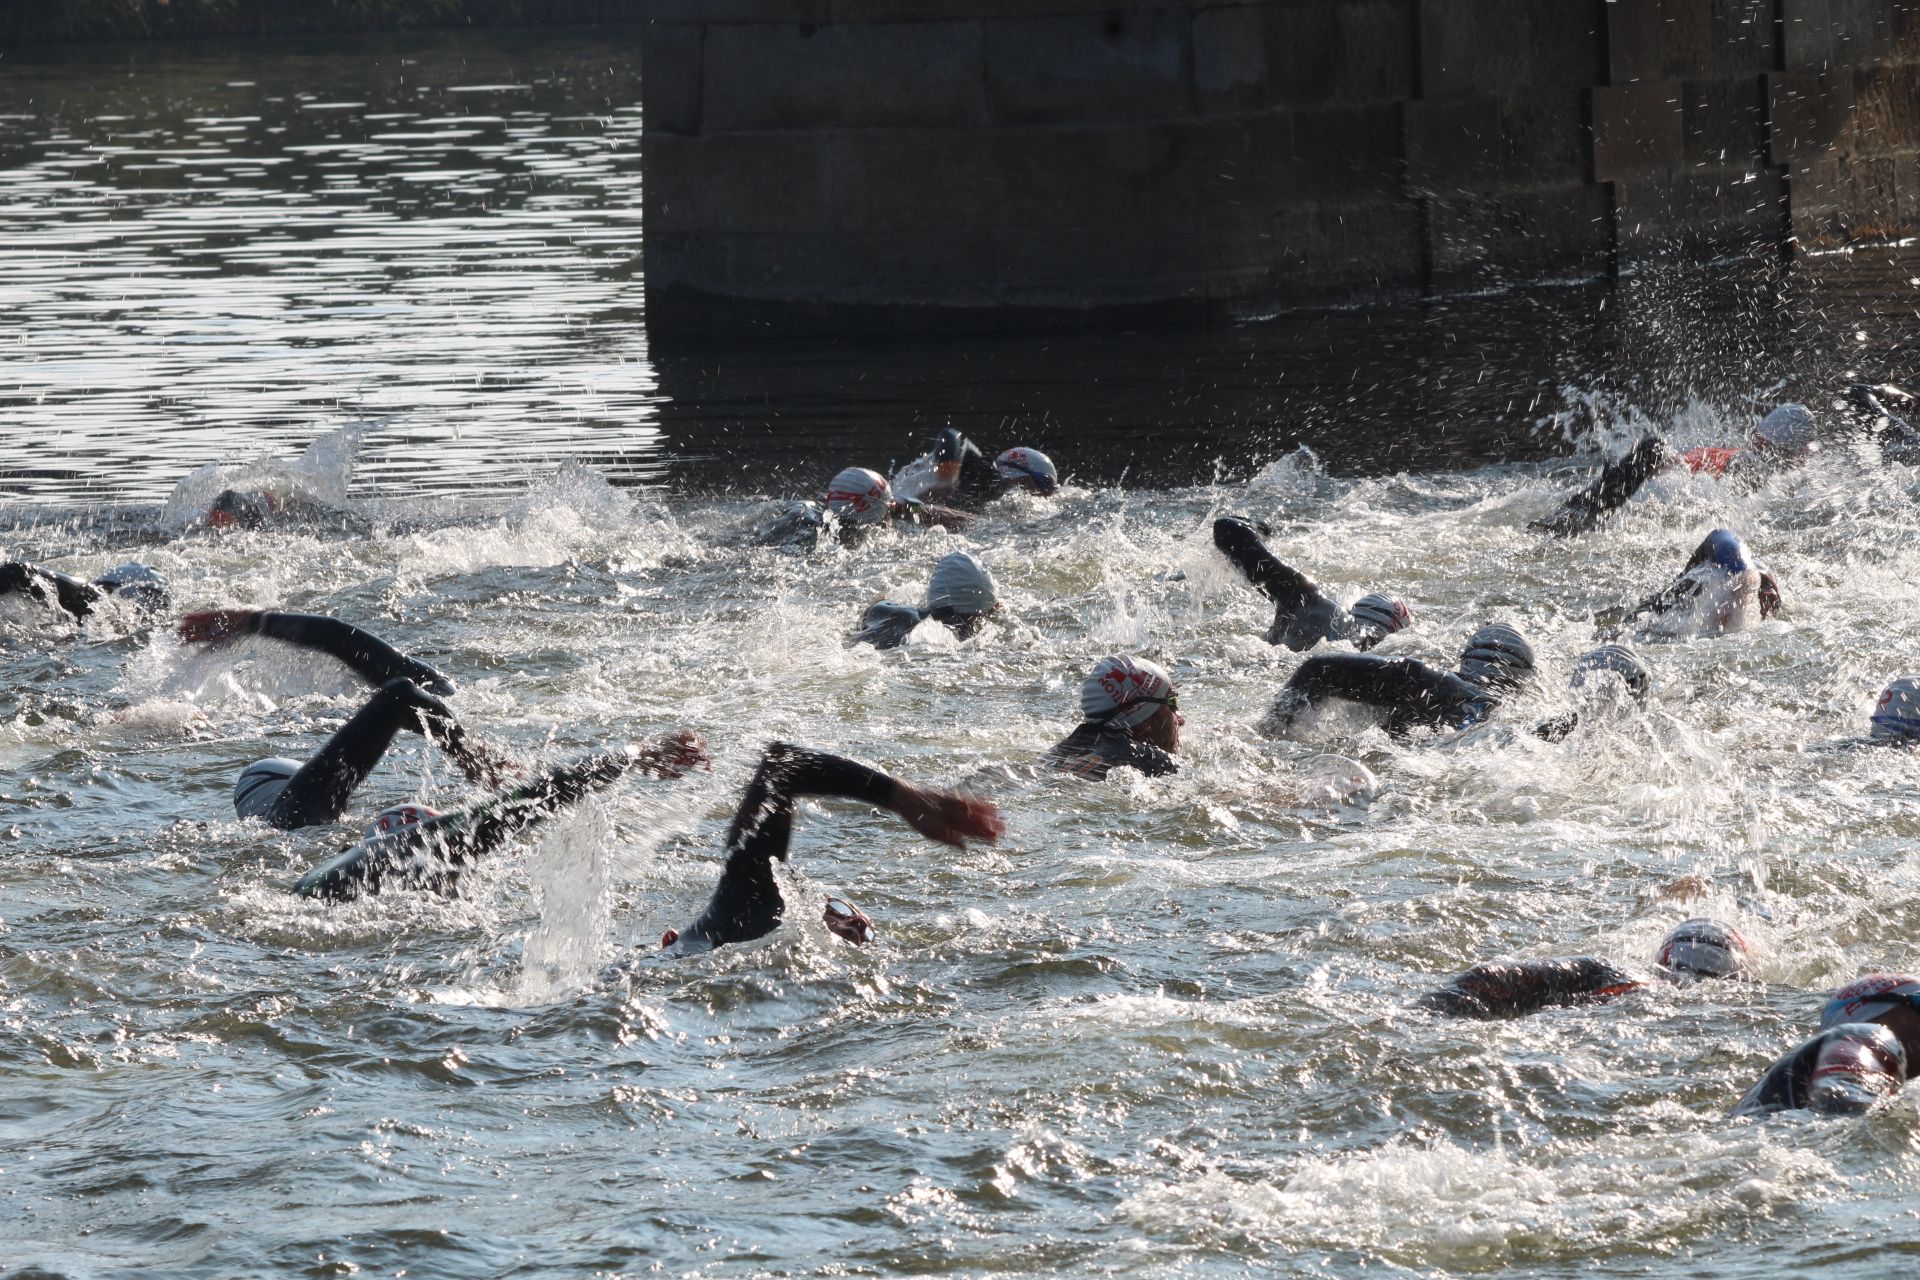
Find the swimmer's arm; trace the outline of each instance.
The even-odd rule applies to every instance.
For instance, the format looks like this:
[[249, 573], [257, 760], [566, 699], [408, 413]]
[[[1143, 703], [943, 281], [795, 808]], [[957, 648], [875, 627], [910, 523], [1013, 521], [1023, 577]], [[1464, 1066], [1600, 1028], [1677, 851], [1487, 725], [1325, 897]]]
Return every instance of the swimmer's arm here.
[[1589, 487], [1570, 496], [1556, 514], [1528, 526], [1533, 530], [1555, 536], [1570, 536], [1590, 530], [1606, 515], [1624, 505], [1670, 458], [1670, 452], [1658, 437], [1647, 434], [1625, 455], [1606, 464], [1598, 477]]
[[1280, 561], [1272, 554], [1249, 523], [1237, 517], [1221, 517], [1215, 521], [1213, 528], [1214, 544], [1234, 565], [1246, 580], [1283, 610], [1295, 611], [1312, 604], [1326, 602], [1328, 598], [1310, 578]]
[[1296, 697], [1309, 703], [1326, 698], [1339, 698], [1383, 709], [1413, 724], [1464, 726], [1483, 717], [1496, 701], [1486, 692], [1456, 676], [1410, 658], [1381, 658], [1372, 654], [1324, 654], [1309, 659], [1298, 668], [1286, 686]]
[[46, 590], [51, 589], [54, 603], [77, 620], [84, 620], [106, 594], [98, 587], [54, 570], [22, 562], [0, 563], [0, 594], [19, 593], [46, 600]]
[[404, 655], [373, 634], [339, 620], [322, 616], [239, 609], [228, 609], [185, 615], [177, 630], [181, 640], [219, 645], [251, 633], [305, 649], [325, 653], [344, 663], [369, 684], [377, 686], [395, 677], [403, 677], [438, 695], [450, 695], [456, 690], [452, 681], [430, 665]]
[[924, 836], [963, 849], [969, 839], [993, 842], [1004, 828], [992, 803], [961, 793], [936, 790], [898, 779], [850, 759], [777, 741], [768, 748], [760, 769], [743, 799], [728, 838], [731, 847], [754, 825], [756, 814], [769, 807], [790, 807], [792, 800], [806, 796], [850, 799], [892, 811]]
[[890, 509], [891, 518], [902, 519], [929, 526], [952, 529], [960, 528], [973, 522], [974, 517], [968, 513], [952, 508], [930, 503], [910, 503], [900, 502]]

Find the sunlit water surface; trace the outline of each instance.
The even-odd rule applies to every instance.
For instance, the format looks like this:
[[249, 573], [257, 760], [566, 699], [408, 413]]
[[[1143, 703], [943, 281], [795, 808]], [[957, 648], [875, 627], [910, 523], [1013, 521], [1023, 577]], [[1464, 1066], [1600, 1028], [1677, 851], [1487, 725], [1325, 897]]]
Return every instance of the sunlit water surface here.
[[[1326, 326], [1053, 346], [1067, 366], [1152, 392], [1126, 416], [1107, 389], [1057, 389], [1082, 418], [1043, 440], [1077, 479], [1055, 503], [1008, 499], [962, 536], [933, 532], [806, 556], [747, 545], [778, 486], [722, 497], [648, 484], [677, 468], [751, 470], [750, 440], [780, 438], [798, 472], [905, 453], [926, 422], [882, 407], [920, 385], [973, 431], [1040, 429], [1047, 344], [832, 350], [831, 362], [741, 355], [742, 386], [788, 388], [752, 418], [712, 364], [665, 395], [641, 333], [636, 285], [606, 265], [637, 254], [630, 84], [594, 82], [594, 43], [418, 49], [421, 82], [343, 55], [181, 55], [166, 86], [131, 70], [126, 130], [33, 114], [6, 143], [44, 158], [8, 171], [7, 324], [11, 512], [0, 550], [90, 573], [137, 553], [169, 574], [180, 610], [232, 604], [338, 613], [452, 673], [466, 722], [531, 759], [552, 760], [686, 726], [711, 738], [717, 767], [677, 783], [637, 780], [482, 869], [457, 901], [402, 894], [341, 908], [291, 898], [289, 884], [356, 827], [278, 835], [231, 818], [233, 774], [257, 756], [309, 754], [364, 695], [336, 670], [260, 647], [197, 655], [113, 612], [75, 632], [13, 601], [0, 609], [0, 1266], [68, 1274], [1225, 1274], [1721, 1275], [1896, 1274], [1919, 1238], [1920, 1113], [1912, 1099], [1860, 1121], [1721, 1119], [1768, 1062], [1811, 1030], [1824, 989], [1866, 970], [1920, 967], [1912, 757], [1818, 748], [1859, 732], [1884, 680], [1915, 665], [1915, 476], [1847, 445], [1753, 493], [1664, 478], [1603, 532], [1550, 544], [1525, 532], [1609, 440], [1653, 421], [1689, 445], [1738, 437], [1738, 397], [1905, 341], [1904, 275], [1811, 308], [1745, 295], [1706, 336], [1687, 308], [1645, 309], [1606, 351], [1509, 345], [1550, 305], [1512, 297], [1366, 345], [1363, 318], [1341, 320], [1346, 372], [1255, 353], [1310, 350]], [[1346, 600], [1378, 587], [1413, 600], [1420, 622], [1384, 648], [1449, 664], [1476, 623], [1515, 621], [1542, 653], [1541, 685], [1494, 726], [1442, 743], [1267, 743], [1249, 728], [1299, 659], [1260, 641], [1268, 614], [1210, 551], [1207, 523], [1227, 510], [1271, 520], [1278, 549]], [[769, 941], [667, 966], [646, 952], [705, 901], [723, 825], [762, 745], [779, 736], [853, 754], [906, 777], [986, 792], [1010, 823], [999, 847], [947, 851], [856, 805], [805, 805], [789, 880], [794, 919]], [[1652, 590], [1716, 524], [1739, 529], [1788, 586], [1791, 613], [1737, 637], [1649, 649], [1660, 687], [1649, 709], [1550, 746], [1516, 730], [1557, 709], [1596, 610]], [[1406, 1008], [1411, 996], [1480, 958], [1588, 953], [1644, 962], [1671, 923], [1703, 911], [1737, 922], [1761, 947], [1760, 984], [1676, 989], [1503, 1025], [1448, 1022]], [[1089, 784], [1036, 775], [1030, 763], [1074, 723], [1078, 675], [1110, 650], [1143, 652], [1173, 669], [1189, 726], [1180, 776]], [[187, 534], [166, 499], [192, 467], [320, 442], [300, 473], [371, 520], [372, 534]], [[934, 629], [889, 655], [844, 645], [865, 602], [919, 598], [934, 559], [963, 546], [999, 578], [1007, 621], [964, 644]], [[473, 795], [442, 759], [408, 739], [354, 799], [352, 820], [410, 796], [449, 806]], [[468, 130], [497, 152], [443, 163], [427, 212], [331, 188], [399, 189], [417, 141], [374, 134]], [[259, 199], [195, 198], [166, 158], [142, 197], [143, 155], [190, 148], [263, 169]], [[1578, 462], [1485, 461], [1570, 451], [1544, 417], [1609, 375], [1643, 395], [1602, 397]], [[1382, 782], [1368, 804], [1317, 801], [1329, 749], [1365, 760]], [[880, 921], [867, 951], [831, 939], [809, 905], [833, 890]], [[1358, 435], [1388, 444], [1372, 467], [1327, 467], [1291, 445]], [[203, 132], [254, 114], [298, 129], [181, 136], [172, 91], [206, 105]], [[48, 65], [40, 92], [85, 97], [71, 66]], [[567, 71], [537, 120], [518, 124], [553, 65]], [[778, 428], [821, 422], [850, 405], [846, 438]], [[1658, 894], [1683, 874], [1707, 881], [1692, 903]], [[587, 298], [579, 310], [542, 305], [538, 286]], [[626, 196], [560, 199], [588, 178]], [[950, 376], [987, 351], [988, 377]]]

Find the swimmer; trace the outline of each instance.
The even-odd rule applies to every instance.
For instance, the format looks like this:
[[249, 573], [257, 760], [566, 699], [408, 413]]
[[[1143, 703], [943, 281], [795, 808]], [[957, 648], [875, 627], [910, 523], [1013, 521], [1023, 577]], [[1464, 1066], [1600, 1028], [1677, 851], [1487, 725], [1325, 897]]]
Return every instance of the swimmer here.
[[1656, 473], [1681, 469], [1713, 477], [1753, 482], [1808, 460], [1819, 448], [1819, 427], [1812, 413], [1802, 404], [1786, 404], [1773, 409], [1752, 428], [1746, 448], [1701, 448], [1680, 452], [1655, 435], [1644, 436], [1621, 458], [1608, 462], [1591, 485], [1569, 497], [1555, 514], [1528, 526], [1536, 531], [1556, 536], [1570, 536], [1592, 530], [1604, 516], [1624, 505]]
[[1587, 956], [1479, 964], [1416, 1001], [1416, 1007], [1450, 1015], [1484, 1020], [1525, 1016], [1547, 1008], [1602, 1002], [1652, 985], [1657, 980], [1680, 985], [1704, 980], [1745, 978], [1749, 972], [1749, 944], [1737, 930], [1708, 918], [1694, 918], [1677, 925], [1662, 942], [1650, 975], [1627, 969], [1603, 958]]
[[1412, 614], [1405, 602], [1373, 592], [1359, 599], [1349, 611], [1327, 596], [1310, 578], [1275, 558], [1259, 537], [1266, 530], [1245, 519], [1228, 516], [1214, 521], [1213, 536], [1215, 545], [1253, 586], [1275, 604], [1275, 617], [1265, 636], [1269, 644], [1282, 645], [1295, 652], [1305, 652], [1323, 640], [1350, 640], [1359, 651], [1370, 649], [1390, 634], [1411, 626]]
[[246, 491], [227, 489], [217, 495], [201, 518], [202, 527], [213, 530], [252, 530], [273, 526], [295, 526], [364, 533], [372, 529], [370, 522], [294, 491], [283, 493], [271, 490]]
[[1652, 674], [1645, 662], [1627, 646], [1611, 642], [1578, 658], [1569, 683], [1577, 701], [1574, 708], [1535, 727], [1532, 733], [1549, 742], [1562, 742], [1584, 720], [1645, 704], [1652, 695], [1654, 686]]
[[[969, 840], [996, 842], [1005, 828], [993, 803], [976, 797], [920, 787], [842, 757], [777, 742], [768, 747], [738, 806], [726, 839], [726, 857], [716, 889], [701, 915], [684, 930], [666, 930], [659, 945], [671, 956], [679, 957], [765, 937], [782, 923], [787, 905], [774, 875], [773, 863], [788, 860], [796, 800], [810, 796], [845, 798], [894, 812], [925, 837], [962, 849]], [[860, 946], [870, 938], [872, 922], [857, 910], [829, 897], [822, 920], [835, 935]]]
[[1854, 1115], [1898, 1091], [1905, 1080], [1920, 1072], [1920, 980], [1907, 975], [1878, 973], [1844, 985], [1823, 1005], [1818, 1034], [1775, 1062], [1730, 1113], [1736, 1117], [1794, 1108]]
[[1607, 611], [1599, 620], [1615, 634], [1627, 628], [1644, 641], [1718, 636], [1739, 631], [1780, 612], [1783, 606], [1779, 584], [1734, 532], [1718, 528], [1709, 533], [1671, 584], [1627, 610]]
[[[280, 831], [339, 821], [351, 796], [387, 752], [399, 731], [411, 731], [439, 744], [471, 780], [494, 788], [520, 767], [466, 731], [439, 695], [454, 693], [453, 682], [429, 665], [400, 653], [378, 637], [334, 618], [234, 609], [186, 615], [177, 629], [182, 641], [220, 647], [252, 634], [332, 656], [377, 688], [371, 698], [305, 763], [282, 757], [260, 760], [244, 768], [237, 779], [232, 803], [239, 818], [258, 818]], [[671, 778], [705, 759], [704, 743], [692, 735], [673, 735], [630, 762]]]
[[[606, 788], [635, 768], [659, 768], [659, 754], [630, 747], [622, 752], [591, 756], [553, 770], [535, 780], [465, 810], [445, 814], [425, 806], [403, 805], [384, 810], [366, 829], [361, 840], [303, 876], [293, 890], [301, 896], [341, 902], [398, 888], [452, 894], [469, 865], [587, 796]], [[679, 772], [707, 759], [704, 747], [685, 746], [678, 759]]]
[[1058, 474], [1052, 460], [1038, 450], [1025, 447], [1010, 448], [989, 463], [980, 448], [954, 428], [947, 428], [940, 434], [935, 449], [901, 468], [893, 477], [892, 488], [903, 498], [946, 502], [961, 510], [976, 511], [1015, 488], [1043, 497], [1052, 495], [1058, 489]]
[[1113, 768], [1128, 767], [1148, 776], [1164, 776], [1178, 772], [1177, 752], [1184, 719], [1178, 712], [1177, 692], [1166, 669], [1150, 661], [1120, 654], [1101, 658], [1081, 684], [1082, 723], [1048, 753], [1044, 761], [1053, 769], [1091, 780], [1104, 779]]
[[1920, 746], [1920, 676], [1903, 676], [1891, 681], [1880, 696], [1870, 718], [1869, 742], [1876, 745], [1909, 747]]
[[756, 543], [765, 546], [815, 546], [824, 536], [851, 545], [882, 529], [898, 523], [958, 529], [973, 520], [970, 515], [947, 507], [896, 498], [886, 478], [869, 469], [849, 467], [837, 474], [827, 487], [823, 505], [807, 502], [796, 503], [755, 535]]
[[122, 564], [86, 581], [34, 564], [16, 561], [0, 563], [0, 595], [19, 594], [60, 612], [76, 623], [84, 621], [108, 598], [126, 602], [143, 615], [164, 610], [170, 603], [170, 592], [164, 577], [149, 566], [134, 561]]
[[883, 600], [868, 607], [863, 617], [861, 630], [852, 637], [852, 643], [867, 643], [881, 649], [898, 647], [921, 622], [930, 618], [945, 625], [960, 639], [972, 638], [1000, 608], [992, 576], [983, 563], [967, 552], [952, 552], [936, 563], [929, 583], [927, 605], [923, 608]]
[[1469, 638], [1456, 671], [1448, 673], [1411, 657], [1389, 658], [1363, 653], [1336, 653], [1311, 656], [1297, 668], [1257, 727], [1269, 737], [1292, 737], [1306, 724], [1313, 709], [1332, 701], [1356, 704], [1382, 713], [1382, 724], [1390, 736], [1404, 740], [1414, 729], [1464, 729], [1488, 719], [1506, 697], [1532, 681], [1535, 658], [1529, 643], [1511, 625], [1496, 623], [1481, 627]]

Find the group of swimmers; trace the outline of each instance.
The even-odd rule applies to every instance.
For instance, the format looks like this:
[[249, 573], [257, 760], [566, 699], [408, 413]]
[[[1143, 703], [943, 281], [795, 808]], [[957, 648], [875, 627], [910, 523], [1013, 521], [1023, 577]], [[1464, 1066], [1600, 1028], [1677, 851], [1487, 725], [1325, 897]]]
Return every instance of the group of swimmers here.
[[[457, 690], [447, 675], [338, 618], [232, 608], [186, 615], [176, 625], [183, 643], [217, 648], [250, 636], [333, 657], [371, 686], [369, 698], [309, 760], [262, 759], [241, 770], [232, 796], [236, 814], [284, 831], [332, 824], [402, 731], [434, 741], [489, 798], [453, 813], [410, 802], [380, 811], [353, 845], [304, 874], [294, 892], [339, 901], [406, 887], [451, 893], [474, 862], [633, 771], [672, 780], [711, 761], [705, 740], [686, 731], [537, 773], [467, 729], [447, 701]], [[1397, 596], [1373, 591], [1344, 607], [1265, 544], [1271, 532], [1254, 520], [1225, 515], [1212, 525], [1214, 547], [1276, 609], [1267, 642], [1306, 654], [1258, 726], [1266, 734], [1295, 738], [1315, 731], [1320, 714], [1338, 708], [1370, 718], [1396, 740], [1481, 725], [1535, 678], [1533, 647], [1513, 625], [1491, 621], [1468, 636], [1455, 671], [1371, 650], [1415, 622], [1415, 611]], [[900, 780], [845, 758], [778, 741], [766, 748], [729, 825], [718, 884], [696, 921], [662, 936], [661, 949], [676, 957], [767, 936], [788, 911], [773, 864], [787, 859], [797, 799], [841, 797], [892, 812], [924, 836], [956, 847], [997, 840], [1004, 826], [991, 801]], [[1734, 532], [1714, 529], [1664, 588], [1604, 618], [1603, 643], [1574, 664], [1572, 709], [1531, 729], [1557, 743], [1588, 718], [1646, 701], [1655, 685], [1650, 666], [1627, 642], [1727, 635], [1782, 609], [1781, 585]], [[836, 474], [819, 503], [797, 503], [756, 535], [763, 545], [860, 540], [898, 522], [958, 528], [1011, 489], [1050, 498], [1060, 487], [1055, 463], [1035, 448], [1012, 448], [992, 459], [951, 428], [930, 452], [893, 475], [853, 467]], [[1780, 1059], [1736, 1107], [1735, 1115], [1784, 1108], [1859, 1112], [1920, 1071], [1920, 978], [1876, 973], [1841, 988], [1821, 1011], [1818, 1034]], [[1483, 1018], [1519, 1016], [1552, 1006], [1612, 999], [1655, 984], [1749, 977], [1749, 944], [1734, 926], [1702, 917], [1684, 922], [1664, 939], [1650, 973], [1591, 956], [1477, 965], [1417, 1002], [1434, 1013]], [[1079, 684], [1080, 723], [1045, 756], [1047, 766], [1071, 776], [1096, 780], [1125, 767], [1153, 777], [1177, 773], [1183, 716], [1170, 672], [1142, 656], [1114, 653], [1097, 661]], [[1678, 452], [1654, 436], [1641, 441], [1535, 528], [1566, 537], [1592, 528], [1665, 465], [1736, 478], [1803, 461], [1820, 447], [1818, 420], [1801, 405], [1784, 405], [1759, 420], [1745, 449]], [[866, 609], [852, 641], [894, 648], [926, 620], [970, 637], [1001, 608], [991, 573], [969, 552], [952, 552], [935, 564], [924, 606], [883, 601]], [[125, 564], [89, 581], [18, 562], [0, 565], [0, 594], [18, 593], [80, 621], [110, 597], [149, 614], [171, 607], [167, 583], [147, 565]], [[1920, 676], [1890, 683], [1871, 716], [1869, 743], [1920, 744]], [[1888, 406], [1907, 402], [1895, 388], [1850, 389], [1890, 458], [1920, 460], [1920, 435]], [[207, 511], [207, 528], [254, 527], [271, 518], [298, 518], [299, 502], [225, 491]], [[844, 898], [828, 897], [820, 917], [832, 934], [858, 946], [872, 938], [873, 921]], [[1322, 645], [1350, 644], [1350, 651], [1310, 653]]]

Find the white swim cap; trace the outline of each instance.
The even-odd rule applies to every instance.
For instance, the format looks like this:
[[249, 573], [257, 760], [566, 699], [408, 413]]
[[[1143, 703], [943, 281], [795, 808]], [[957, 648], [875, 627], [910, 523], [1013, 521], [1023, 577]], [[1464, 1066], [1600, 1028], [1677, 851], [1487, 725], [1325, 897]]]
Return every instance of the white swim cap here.
[[1870, 1022], [1903, 1004], [1920, 1009], [1920, 979], [1904, 974], [1875, 973], [1842, 986], [1823, 1006], [1819, 1028], [1826, 1030], [1845, 1023]]
[[1011, 483], [1020, 485], [1042, 496], [1049, 496], [1058, 488], [1058, 474], [1055, 465], [1046, 455], [1035, 449], [1017, 447], [1003, 452], [994, 460], [994, 469], [1001, 478]]
[[1871, 736], [1876, 739], [1891, 741], [1920, 741], [1920, 676], [1903, 676], [1892, 681], [1882, 693], [1871, 716]]
[[825, 494], [826, 509], [846, 524], [858, 526], [879, 523], [887, 518], [893, 497], [888, 481], [877, 472], [863, 468], [849, 467], [837, 474], [830, 483]]
[[138, 562], [127, 562], [102, 573], [93, 580], [94, 584], [118, 598], [125, 600], [139, 608], [156, 610], [166, 608], [170, 600], [170, 594], [164, 577], [151, 567]]
[[243, 769], [236, 781], [233, 800], [237, 815], [242, 818], [264, 817], [288, 782], [302, 767], [301, 762], [286, 758], [268, 758], [256, 762]]
[[363, 840], [370, 841], [410, 826], [443, 816], [442, 812], [424, 805], [403, 804], [388, 808], [375, 816], [363, 833]]
[[1687, 920], [1674, 928], [1663, 941], [1657, 955], [1657, 964], [1672, 972], [1700, 978], [1721, 978], [1742, 976], [1748, 968], [1748, 943], [1738, 931], [1709, 918], [1701, 917]]
[[945, 556], [936, 564], [929, 583], [928, 610], [950, 609], [961, 614], [979, 614], [991, 611], [997, 603], [997, 594], [992, 576], [984, 564], [971, 554], [957, 551]]
[[1803, 404], [1791, 403], [1774, 408], [1753, 428], [1752, 437], [1776, 453], [1792, 456], [1799, 456], [1812, 452], [1818, 445], [1818, 427], [1814, 416]]
[[1150, 661], [1125, 655], [1111, 655], [1101, 659], [1082, 682], [1081, 699], [1083, 718], [1088, 721], [1108, 723], [1130, 728], [1145, 722], [1174, 697], [1175, 691], [1170, 676], [1164, 668]]

